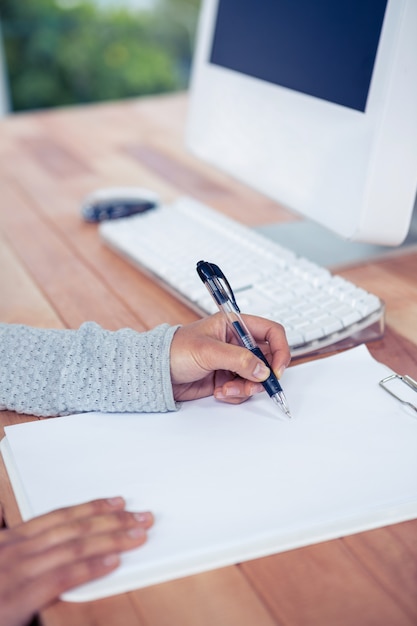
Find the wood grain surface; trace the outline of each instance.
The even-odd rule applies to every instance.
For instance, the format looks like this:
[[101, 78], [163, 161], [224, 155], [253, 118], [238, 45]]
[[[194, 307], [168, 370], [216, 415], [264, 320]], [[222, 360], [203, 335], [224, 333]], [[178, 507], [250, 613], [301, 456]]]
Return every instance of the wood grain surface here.
[[[0, 321], [52, 328], [75, 328], [90, 319], [111, 330], [127, 326], [142, 331], [163, 322], [184, 324], [197, 318], [196, 314], [147, 276], [131, 266], [100, 243], [96, 226], [82, 222], [79, 205], [86, 194], [99, 187], [114, 185], [139, 185], [157, 190], [165, 201], [182, 194], [190, 194], [250, 226], [295, 219], [279, 205], [195, 159], [184, 147], [183, 134], [187, 100], [184, 93], [122, 102], [14, 115], [0, 120]], [[39, 616], [45, 626], [329, 626], [408, 626], [417, 625], [417, 521], [410, 521], [189, 577], [94, 602], [79, 604], [56, 602]], [[417, 377], [417, 249], [354, 266], [338, 269], [338, 273], [381, 297], [386, 303], [386, 331], [383, 338], [368, 345], [374, 356], [400, 373]], [[5, 507], [9, 524], [20, 519], [2, 462], [0, 468], [0, 498]], [[35, 418], [6, 411], [0, 413], [0, 427]]]

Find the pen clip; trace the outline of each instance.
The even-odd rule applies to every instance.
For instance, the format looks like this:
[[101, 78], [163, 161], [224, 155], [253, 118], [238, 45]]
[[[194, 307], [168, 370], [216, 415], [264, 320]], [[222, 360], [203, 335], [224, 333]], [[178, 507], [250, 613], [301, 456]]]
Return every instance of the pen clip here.
[[223, 304], [226, 302], [230, 302], [238, 313], [240, 313], [233, 291], [226, 277], [220, 268], [215, 264], [200, 260], [197, 264], [197, 272], [200, 278], [209, 290], [211, 294], [218, 304]]

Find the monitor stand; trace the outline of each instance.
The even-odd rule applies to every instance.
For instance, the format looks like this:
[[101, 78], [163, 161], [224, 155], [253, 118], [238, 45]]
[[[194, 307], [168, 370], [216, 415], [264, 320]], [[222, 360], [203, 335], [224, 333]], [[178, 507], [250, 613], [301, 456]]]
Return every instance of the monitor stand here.
[[331, 268], [362, 263], [375, 259], [398, 254], [413, 248], [417, 250], [417, 201], [416, 201], [408, 235], [403, 243], [399, 246], [394, 247], [369, 244], [344, 240], [325, 228], [309, 220], [304, 220], [285, 223], [270, 224], [256, 227], [256, 231], [300, 255], [322, 266]]

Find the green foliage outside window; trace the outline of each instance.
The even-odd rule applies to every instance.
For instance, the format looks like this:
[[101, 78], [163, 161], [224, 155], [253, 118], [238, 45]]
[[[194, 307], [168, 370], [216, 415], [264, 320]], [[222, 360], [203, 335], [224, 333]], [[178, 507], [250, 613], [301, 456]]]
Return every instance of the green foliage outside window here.
[[92, 0], [0, 0], [0, 14], [13, 110], [25, 110], [125, 98], [178, 90], [187, 86], [193, 46], [193, 39], [200, 0], [159, 0], [152, 11], [127, 9], [122, 3], [104, 9], [98, 8]]

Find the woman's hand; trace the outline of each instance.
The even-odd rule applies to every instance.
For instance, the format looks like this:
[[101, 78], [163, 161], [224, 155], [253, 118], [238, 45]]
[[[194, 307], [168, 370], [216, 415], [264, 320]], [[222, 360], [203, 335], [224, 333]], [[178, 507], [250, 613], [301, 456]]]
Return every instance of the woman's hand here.
[[28, 623], [33, 615], [67, 590], [102, 576], [117, 568], [120, 562], [120, 553], [138, 547], [146, 541], [147, 531], [153, 523], [153, 515], [148, 512], [136, 513], [126, 512], [124, 498], [118, 497], [92, 501], [87, 503], [54, 511], [9, 529], [0, 529], [0, 625], [5, 626], [22, 626]]
[[[235, 336], [230, 330], [223, 314], [219, 313], [178, 329], [174, 335], [171, 347], [171, 378], [176, 401], [189, 400], [214, 395], [217, 399], [235, 404], [243, 402], [253, 395], [263, 390], [261, 382], [268, 378], [270, 370], [264, 363], [247, 349], [238, 345]], [[249, 315], [243, 315], [244, 320], [275, 373], [279, 379], [290, 360], [290, 353], [283, 327], [279, 324], [263, 318]]]

